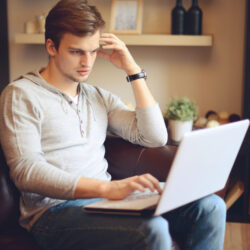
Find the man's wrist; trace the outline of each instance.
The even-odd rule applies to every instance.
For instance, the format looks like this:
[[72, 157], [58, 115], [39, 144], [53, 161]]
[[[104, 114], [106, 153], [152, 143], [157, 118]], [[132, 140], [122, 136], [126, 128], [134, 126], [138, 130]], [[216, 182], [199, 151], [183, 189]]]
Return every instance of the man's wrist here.
[[110, 182], [109, 181], [105, 181], [101, 183], [98, 188], [99, 197], [105, 198], [107, 197], [107, 193], [109, 189]]
[[130, 69], [126, 70], [126, 74], [129, 75], [133, 75], [141, 72], [142, 70], [139, 66], [135, 66], [137, 67], [134, 67]]

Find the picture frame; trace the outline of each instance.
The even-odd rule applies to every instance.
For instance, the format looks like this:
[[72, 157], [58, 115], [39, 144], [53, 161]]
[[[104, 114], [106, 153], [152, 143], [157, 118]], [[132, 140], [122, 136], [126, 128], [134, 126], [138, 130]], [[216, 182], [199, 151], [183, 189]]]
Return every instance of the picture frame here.
[[143, 4], [143, 0], [112, 0], [111, 11], [110, 33], [123, 34], [140, 34], [142, 30], [142, 22]]

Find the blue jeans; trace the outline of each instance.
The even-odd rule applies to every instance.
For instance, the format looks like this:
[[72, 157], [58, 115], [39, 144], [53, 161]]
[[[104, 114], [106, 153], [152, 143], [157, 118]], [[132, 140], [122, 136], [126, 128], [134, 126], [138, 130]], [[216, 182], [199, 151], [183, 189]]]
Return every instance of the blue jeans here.
[[51, 208], [43, 214], [33, 226], [31, 232], [40, 246], [45, 249], [61, 249], [75, 250], [79, 249], [94, 250], [104, 249], [107, 250], [128, 250], [132, 249], [139, 250], [145, 249], [156, 250], [167, 250], [171, 248], [172, 237], [176, 237], [182, 241], [181, 249], [210, 250], [222, 250], [224, 239], [226, 212], [225, 203], [221, 198], [215, 195], [211, 195], [204, 198], [184, 206], [176, 209], [161, 216], [153, 217], [92, 214], [86, 214], [81, 207], [99, 199], [81, 199], [68, 201]]

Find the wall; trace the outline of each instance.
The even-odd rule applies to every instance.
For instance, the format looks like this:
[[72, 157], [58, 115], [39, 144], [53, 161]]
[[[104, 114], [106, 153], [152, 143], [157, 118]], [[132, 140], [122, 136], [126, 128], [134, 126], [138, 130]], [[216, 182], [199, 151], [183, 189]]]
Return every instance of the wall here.
[[8, 81], [9, 83], [9, 62], [8, 57], [9, 59], [8, 52], [8, 39], [7, 35], [8, 31], [7, 22], [7, 2], [6, 0], [2, 0], [1, 2], [0, 0], [0, 56], [1, 54], [0, 63], [0, 93], [5, 86]]
[[[246, 0], [200, 0], [199, 3], [203, 11], [203, 34], [214, 34], [214, 47], [176, 47], [130, 46], [129, 48], [138, 62], [147, 72], [149, 76], [147, 82], [163, 111], [171, 96], [186, 96], [194, 100], [200, 108], [200, 115], [204, 115], [207, 110], [224, 111], [241, 114], [242, 104], [244, 73], [245, 23]], [[48, 58], [43, 45], [22, 45], [14, 43], [14, 32], [24, 32], [24, 22], [33, 18], [37, 15], [47, 11], [57, 0], [51, 0], [36, 1], [30, 0], [8, 0], [8, 11], [10, 50], [10, 76], [12, 81], [21, 74], [35, 68], [46, 65]], [[124, 100], [133, 102], [132, 90], [125, 80], [125, 73], [120, 70], [116, 69], [102, 58], [98, 58], [93, 72], [90, 77], [89, 82], [109, 90], [119, 95]], [[171, 27], [170, 21], [171, 11], [175, 4], [175, 0], [144, 0], [143, 33], [170, 33]], [[96, 4], [103, 14], [104, 18], [107, 22], [107, 31], [109, 26], [110, 6], [111, 0], [90, 0], [89, 2]], [[186, 9], [190, 6], [191, 0], [185, 0]]]

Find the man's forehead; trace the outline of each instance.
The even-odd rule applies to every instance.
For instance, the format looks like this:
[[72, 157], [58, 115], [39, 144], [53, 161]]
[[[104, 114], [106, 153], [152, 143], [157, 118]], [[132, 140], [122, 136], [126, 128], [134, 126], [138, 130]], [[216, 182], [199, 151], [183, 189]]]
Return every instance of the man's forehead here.
[[61, 41], [61, 46], [62, 44], [67, 47], [78, 48], [84, 50], [95, 49], [99, 47], [100, 32], [96, 33], [92, 35], [81, 36], [77, 36], [73, 34], [69, 33], [65, 33], [62, 38]]

